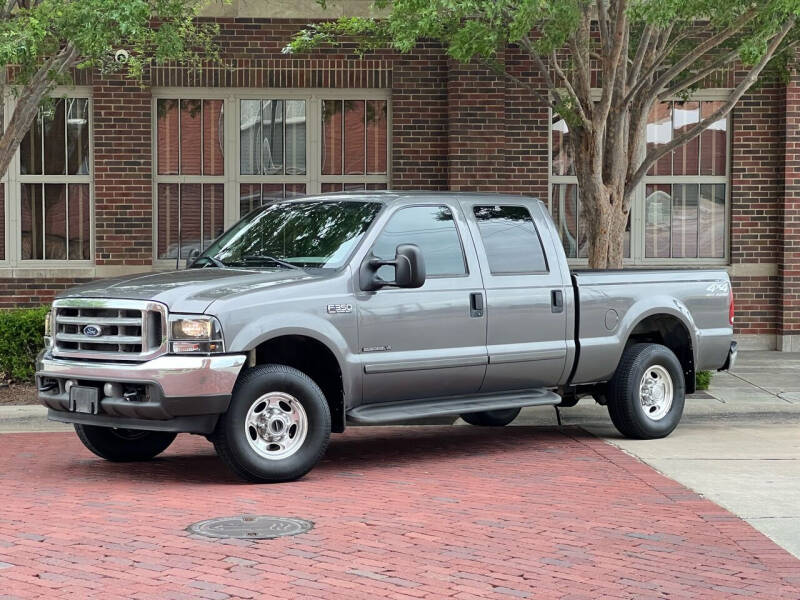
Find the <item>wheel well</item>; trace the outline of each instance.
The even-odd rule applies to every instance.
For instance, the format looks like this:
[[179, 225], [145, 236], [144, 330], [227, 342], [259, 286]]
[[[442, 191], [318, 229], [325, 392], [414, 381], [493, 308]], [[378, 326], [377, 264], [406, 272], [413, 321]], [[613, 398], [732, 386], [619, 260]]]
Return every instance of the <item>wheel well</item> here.
[[658, 314], [647, 317], [637, 324], [630, 334], [626, 344], [626, 349], [630, 344], [645, 342], [661, 344], [671, 349], [681, 363], [684, 373], [686, 393], [693, 393], [695, 389], [695, 369], [691, 337], [684, 324], [677, 318], [671, 315]]
[[260, 344], [255, 349], [255, 364], [267, 364], [271, 363], [282, 364], [296, 368], [310, 377], [321, 389], [328, 403], [331, 415], [332, 432], [344, 432], [344, 396], [341, 369], [335, 355], [325, 344], [307, 336], [295, 335], [288, 335], [271, 339]]

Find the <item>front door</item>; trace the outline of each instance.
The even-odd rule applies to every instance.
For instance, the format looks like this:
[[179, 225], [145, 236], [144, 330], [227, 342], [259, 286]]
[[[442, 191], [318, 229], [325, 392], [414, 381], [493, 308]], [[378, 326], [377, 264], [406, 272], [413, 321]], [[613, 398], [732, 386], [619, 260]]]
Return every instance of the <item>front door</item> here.
[[488, 322], [487, 343], [489, 362], [482, 392], [490, 392], [537, 387], [552, 387], [560, 382], [565, 369], [567, 352], [566, 309], [567, 294], [572, 294], [571, 287], [563, 280], [557, 257], [545, 251], [536, 222], [548, 234], [538, 203], [521, 200], [491, 204], [484, 202], [465, 202], [463, 206], [475, 239], [484, 249], [480, 256], [484, 284], [486, 289]]
[[[398, 245], [409, 243], [419, 246], [425, 261], [427, 275], [425, 284], [419, 289], [382, 288], [376, 292], [357, 292], [358, 333], [364, 379], [363, 392], [364, 403], [370, 403], [473, 393], [479, 391], [486, 369], [486, 312], [471, 310], [471, 304], [482, 299], [483, 289], [473, 245], [469, 241], [469, 233], [459, 206], [442, 203], [402, 207], [391, 215], [370, 250], [378, 258], [392, 259]], [[379, 274], [383, 279], [394, 280], [393, 267], [383, 267]]]

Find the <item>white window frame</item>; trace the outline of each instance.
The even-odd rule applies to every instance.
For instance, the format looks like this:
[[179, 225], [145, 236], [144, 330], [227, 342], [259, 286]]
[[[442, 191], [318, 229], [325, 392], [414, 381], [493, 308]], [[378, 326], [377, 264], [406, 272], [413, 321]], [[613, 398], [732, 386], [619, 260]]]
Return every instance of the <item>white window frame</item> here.
[[[635, 191], [631, 206], [631, 227], [630, 258], [623, 258], [623, 264], [630, 266], [688, 266], [692, 267], [711, 266], [725, 266], [730, 264], [731, 216], [731, 166], [733, 131], [733, 110], [726, 117], [726, 174], [721, 176], [699, 175], [682, 176], [678, 175], [646, 175]], [[722, 258], [645, 258], [646, 215], [645, 211], [646, 189], [647, 184], [682, 184], [725, 184], [724, 254]], [[553, 175], [553, 135], [552, 122], [553, 112], [550, 108], [548, 123], [548, 190], [547, 195], [548, 207], [552, 217], [553, 211], [553, 184], [577, 184], [577, 176]], [[696, 91], [687, 101], [726, 101], [731, 90], [724, 88], [711, 88]], [[567, 258], [570, 266], [582, 267], [588, 264], [588, 258]], [[684, 98], [672, 97], [664, 101], [684, 101]], [[599, 98], [600, 90], [593, 90], [594, 94]]]
[[[226, 88], [162, 87], [152, 89], [151, 119], [152, 135], [153, 265], [165, 268], [176, 265], [176, 259], [159, 259], [157, 254], [158, 234], [158, 183], [222, 183], [224, 187], [224, 229], [230, 228], [239, 218], [239, 184], [306, 184], [306, 195], [320, 194], [322, 183], [371, 183], [391, 185], [392, 108], [391, 90], [387, 88], [341, 89], [317, 88]], [[158, 175], [157, 136], [157, 102], [161, 99], [223, 99], [223, 145], [225, 174], [221, 176], [191, 175]], [[239, 136], [241, 100], [306, 100], [306, 175], [239, 175], [240, 157]], [[321, 175], [322, 100], [385, 100], [387, 104], [387, 173], [378, 175]]]
[[[59, 85], [50, 93], [50, 97], [55, 99], [64, 98], [88, 98], [89, 126], [89, 173], [84, 175], [20, 175], [20, 149], [16, 152], [2, 181], [5, 185], [5, 259], [0, 261], [0, 267], [8, 267], [16, 269], [31, 269], [35, 271], [42, 269], [64, 270], [93, 268], [95, 264], [96, 240], [95, 206], [94, 161], [95, 154], [94, 139], [94, 106], [91, 86], [64, 87]], [[89, 184], [90, 238], [89, 260], [22, 259], [21, 213], [21, 187], [24, 183]], [[12, 115], [16, 104], [13, 94], [8, 93], [4, 101], [4, 110], [6, 120]], [[15, 271], [14, 275], [26, 275]]]

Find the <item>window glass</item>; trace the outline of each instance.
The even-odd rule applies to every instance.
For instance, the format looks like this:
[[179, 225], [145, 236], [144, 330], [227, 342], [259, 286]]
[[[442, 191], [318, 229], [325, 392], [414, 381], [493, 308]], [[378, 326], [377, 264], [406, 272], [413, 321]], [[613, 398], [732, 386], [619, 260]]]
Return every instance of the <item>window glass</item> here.
[[185, 259], [195, 250], [202, 251], [224, 230], [224, 184], [194, 184], [160, 183], [157, 190], [158, 206], [158, 237], [157, 250], [159, 259]]
[[[649, 170], [640, 189], [634, 194], [632, 212], [636, 211], [636, 257], [631, 254], [631, 218], [625, 233], [624, 256], [638, 263], [651, 259], [724, 259], [726, 255], [726, 229], [728, 185], [728, 118], [721, 118], [698, 136], [662, 157]], [[569, 135], [566, 124], [557, 114], [552, 120], [550, 210], [568, 258], [587, 258], [588, 248], [576, 177], [566, 144]], [[654, 106], [649, 116], [646, 129], [647, 149], [651, 151], [688, 131], [720, 108], [723, 101], [665, 101]]]
[[335, 100], [322, 101], [322, 147], [321, 151], [322, 165], [321, 175], [346, 175], [387, 174], [388, 103], [384, 100]]
[[[420, 248], [425, 262], [427, 276], [454, 276], [466, 274], [466, 266], [461, 244], [452, 213], [446, 206], [418, 206], [401, 209], [393, 215], [379, 236], [372, 249], [373, 254], [379, 258], [390, 259], [394, 258], [397, 246], [401, 244], [415, 244]], [[390, 280], [394, 279], [393, 268], [384, 266], [378, 273], [380, 277]]]
[[241, 100], [240, 105], [240, 173], [244, 175], [302, 175], [306, 173], [306, 101], [300, 100], [262, 99], [264, 100]]
[[89, 129], [89, 102], [87, 98], [70, 98], [66, 100], [68, 106], [67, 125], [67, 142], [68, 174], [89, 175], [89, 146], [90, 142]]
[[5, 193], [5, 185], [0, 182], [0, 260], [5, 260], [5, 200], [6, 202]]
[[90, 104], [88, 98], [70, 97], [55, 100], [40, 111], [20, 144], [20, 165], [18, 194], [17, 198], [20, 204], [20, 220], [17, 226], [20, 238], [20, 260], [90, 260], [91, 235], [90, 162]]
[[646, 210], [645, 255], [649, 258], [723, 258], [725, 250], [726, 184], [651, 184], [646, 186]]
[[[241, 266], [272, 269], [291, 268], [281, 262], [304, 268], [336, 269], [341, 267], [380, 210], [382, 204], [371, 202], [281, 202], [273, 203], [249, 214], [230, 229], [204, 253], [227, 266]], [[197, 265], [202, 266], [209, 261], [198, 260]]]
[[279, 200], [294, 198], [300, 197], [306, 195], [306, 184], [287, 184], [279, 183], [257, 184], [240, 184], [240, 200], [239, 205], [240, 211], [240, 215], [244, 216], [253, 210], [265, 204]]
[[485, 250], [491, 274], [534, 273], [547, 271], [547, 263], [541, 241], [532, 218], [527, 208], [520, 206], [474, 206], [473, 211]]

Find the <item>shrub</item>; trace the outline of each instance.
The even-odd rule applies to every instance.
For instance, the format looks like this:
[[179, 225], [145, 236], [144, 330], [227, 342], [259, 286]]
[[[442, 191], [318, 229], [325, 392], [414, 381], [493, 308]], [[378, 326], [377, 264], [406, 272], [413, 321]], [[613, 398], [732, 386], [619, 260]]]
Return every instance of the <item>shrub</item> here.
[[45, 306], [39, 308], [7, 310], [0, 310], [0, 370], [4, 373], [6, 378], [19, 382], [32, 380], [35, 369], [35, 358], [43, 346], [43, 340], [45, 320], [49, 307]]
[[713, 371], [702, 370], [696, 372], [696, 390], [706, 390], [709, 388], [711, 380], [713, 376]]

